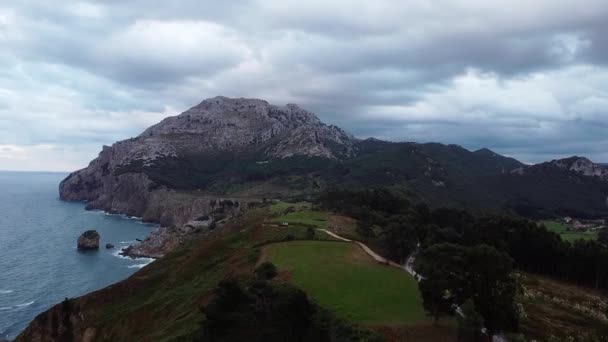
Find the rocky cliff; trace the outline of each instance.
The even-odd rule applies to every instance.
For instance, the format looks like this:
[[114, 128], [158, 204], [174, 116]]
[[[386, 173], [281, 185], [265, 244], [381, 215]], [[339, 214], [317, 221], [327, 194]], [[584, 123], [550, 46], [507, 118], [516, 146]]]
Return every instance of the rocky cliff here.
[[61, 199], [71, 201], [86, 201], [88, 208], [100, 209], [115, 213], [122, 213], [167, 225], [181, 225], [209, 211], [208, 200], [195, 199], [176, 192], [174, 188], [150, 177], [144, 170], [158, 169], [157, 165], [168, 162], [187, 161], [193, 156], [209, 156], [202, 162], [198, 162], [197, 167], [211, 168], [222, 155], [247, 154], [257, 156], [262, 164], [268, 158], [280, 159], [298, 156], [336, 159], [354, 155], [356, 139], [339, 128], [323, 124], [315, 115], [292, 104], [283, 107], [272, 105], [265, 101], [254, 99], [232, 99], [224, 97], [215, 97], [204, 101], [177, 116], [169, 117], [149, 128], [136, 138], [120, 141], [111, 146], [104, 146], [100, 154], [84, 169], [74, 172], [61, 182], [59, 189]]
[[552, 164], [560, 168], [575, 172], [587, 176], [596, 177], [605, 181], [608, 181], [608, 167], [603, 165], [594, 163], [590, 160], [583, 157], [574, 156], [569, 158], [551, 161]]

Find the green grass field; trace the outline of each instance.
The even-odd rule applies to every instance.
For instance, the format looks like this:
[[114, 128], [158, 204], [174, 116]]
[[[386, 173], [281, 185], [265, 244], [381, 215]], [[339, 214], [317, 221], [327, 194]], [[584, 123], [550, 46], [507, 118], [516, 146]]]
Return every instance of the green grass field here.
[[311, 208], [311, 204], [308, 202], [302, 202], [292, 203], [284, 202], [280, 201], [271, 205], [270, 208], [271, 214], [279, 216], [279, 215], [283, 215], [289, 208], [292, 208], [297, 211], [303, 210], [307, 210]]
[[[285, 227], [279, 226], [266, 225], [260, 232], [259, 240], [263, 241], [263, 243], [272, 242], [286, 241], [289, 237], [294, 240], [309, 240], [308, 233], [308, 228], [303, 226], [293, 225]], [[321, 231], [315, 230], [315, 240], [327, 240], [336, 241], [339, 240]]]
[[540, 223], [544, 224], [547, 229], [560, 235], [562, 240], [572, 242], [580, 239], [587, 240], [592, 240], [597, 239], [597, 235], [598, 235], [597, 231], [578, 232], [574, 231], [567, 231], [568, 226], [559, 222], [555, 221], [543, 221]]
[[402, 270], [376, 263], [359, 247], [350, 243], [315, 241], [296, 241], [267, 245], [264, 250], [264, 259], [272, 262], [281, 270], [288, 270], [291, 276], [290, 281], [303, 289], [319, 304], [332, 310], [340, 317], [354, 322], [368, 324], [396, 325], [408, 323], [414, 323], [428, 320], [423, 309], [416, 281], [408, 274]]
[[278, 217], [274, 221], [278, 223], [284, 222], [288, 222], [290, 224], [300, 224], [313, 226], [317, 228], [321, 228], [326, 229], [328, 225], [328, 219], [326, 214], [318, 211], [306, 210], [289, 213]]

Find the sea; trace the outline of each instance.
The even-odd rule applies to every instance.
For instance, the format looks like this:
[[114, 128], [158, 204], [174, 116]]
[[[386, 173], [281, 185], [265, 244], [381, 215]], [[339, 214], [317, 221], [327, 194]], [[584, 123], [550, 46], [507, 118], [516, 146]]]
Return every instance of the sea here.
[[[0, 339], [14, 339], [35, 316], [66, 298], [76, 297], [123, 280], [154, 260], [151, 259], [132, 259], [118, 255], [120, 249], [145, 237], [156, 226], [143, 223], [139, 219], [107, 214], [101, 211], [85, 211], [84, 204], [60, 201], [58, 194], [58, 185], [68, 174], [58, 173], [0, 172]], [[96, 229], [100, 235], [100, 249], [96, 251], [77, 251], [76, 244], [79, 235], [89, 229]], [[115, 244], [115, 249], [105, 249], [105, 243]]]

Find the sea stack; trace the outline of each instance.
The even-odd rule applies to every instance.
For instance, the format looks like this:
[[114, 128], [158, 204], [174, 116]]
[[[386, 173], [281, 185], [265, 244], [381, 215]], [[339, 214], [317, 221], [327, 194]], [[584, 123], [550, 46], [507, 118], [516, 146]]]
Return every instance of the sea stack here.
[[99, 241], [100, 237], [97, 231], [95, 230], [89, 230], [85, 232], [78, 238], [77, 244], [77, 248], [80, 250], [87, 250], [98, 249], [99, 247]]

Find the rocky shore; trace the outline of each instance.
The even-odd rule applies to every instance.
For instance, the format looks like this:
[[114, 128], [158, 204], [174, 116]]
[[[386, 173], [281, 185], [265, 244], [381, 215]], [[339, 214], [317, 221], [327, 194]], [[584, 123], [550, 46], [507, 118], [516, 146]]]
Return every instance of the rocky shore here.
[[211, 234], [222, 226], [224, 221], [241, 213], [241, 206], [228, 205], [227, 203], [235, 203], [230, 200], [214, 200], [215, 202], [211, 213], [203, 215], [180, 226], [161, 226], [155, 229], [143, 240], [137, 243], [124, 248], [120, 253], [121, 255], [136, 258], [159, 258], [174, 250], [182, 244], [186, 242], [196, 235]]

